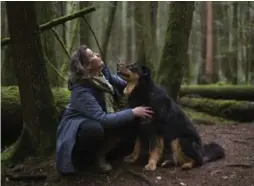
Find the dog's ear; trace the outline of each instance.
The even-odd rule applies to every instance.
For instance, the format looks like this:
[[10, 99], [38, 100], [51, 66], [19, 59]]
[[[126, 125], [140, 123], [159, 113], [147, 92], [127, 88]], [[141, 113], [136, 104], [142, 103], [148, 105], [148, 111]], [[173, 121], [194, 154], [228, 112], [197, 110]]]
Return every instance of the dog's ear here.
[[151, 77], [151, 71], [147, 66], [143, 65], [140, 67], [142, 68], [142, 72], [143, 76], [147, 77]]

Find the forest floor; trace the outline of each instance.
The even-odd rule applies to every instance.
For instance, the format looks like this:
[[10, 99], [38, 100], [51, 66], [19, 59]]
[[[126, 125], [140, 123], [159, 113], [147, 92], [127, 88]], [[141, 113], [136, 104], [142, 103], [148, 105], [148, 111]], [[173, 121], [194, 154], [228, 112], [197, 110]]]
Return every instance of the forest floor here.
[[[178, 170], [180, 169], [174, 167], [168, 168], [159, 168], [154, 172], [142, 172], [142, 169], [145, 164], [127, 165], [116, 163], [114, 164], [114, 169], [109, 175], [104, 175], [96, 174], [95, 172], [85, 173], [79, 176], [65, 177], [59, 175], [55, 169], [55, 156], [53, 155], [47, 159], [29, 159], [21, 165], [17, 165], [14, 167], [3, 170], [2, 175], [2, 185], [11, 186], [28, 186], [32, 185], [43, 186], [70, 186], [74, 185], [87, 186], [144, 186], [148, 185], [173, 186], [199, 186], [203, 185], [210, 186], [254, 186], [254, 124], [243, 124], [229, 124], [203, 125], [201, 124], [197, 125], [204, 142], [214, 141], [222, 145], [226, 151], [226, 155], [225, 159], [220, 160], [208, 163], [201, 167], [186, 171]], [[39, 173], [48, 175], [45, 180], [33, 182], [13, 181], [3, 175], [7, 173], [10, 174], [32, 174]]]

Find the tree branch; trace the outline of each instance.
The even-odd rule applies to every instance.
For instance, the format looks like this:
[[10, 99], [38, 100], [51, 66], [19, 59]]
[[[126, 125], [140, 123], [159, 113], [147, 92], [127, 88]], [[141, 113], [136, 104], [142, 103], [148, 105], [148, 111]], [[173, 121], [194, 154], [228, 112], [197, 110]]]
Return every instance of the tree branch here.
[[[94, 7], [88, 7], [90, 8], [85, 8], [75, 13], [64, 16], [54, 19], [39, 26], [40, 31], [44, 31], [52, 28], [53, 27], [66, 22], [74, 19], [79, 17], [83, 17], [84, 15], [92, 12], [96, 10], [96, 8]], [[1, 40], [1, 47], [6, 46], [4, 45], [10, 44], [11, 40], [11, 39], [7, 37]]]

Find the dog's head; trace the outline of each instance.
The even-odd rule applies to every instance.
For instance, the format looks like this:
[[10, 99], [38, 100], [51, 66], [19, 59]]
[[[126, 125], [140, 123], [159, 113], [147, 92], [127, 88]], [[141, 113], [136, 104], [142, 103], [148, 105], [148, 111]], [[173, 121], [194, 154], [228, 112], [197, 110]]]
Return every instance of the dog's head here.
[[146, 79], [151, 77], [151, 72], [149, 68], [143, 65], [137, 64], [139, 63], [125, 64], [119, 63], [117, 64], [118, 74], [120, 77], [128, 82], [138, 82], [141, 77]]
[[118, 63], [117, 65], [118, 73], [119, 76], [126, 81], [127, 81], [127, 85], [124, 91], [125, 94], [128, 95], [132, 92], [137, 85], [138, 84], [144, 84], [141, 82], [147, 82], [150, 80], [151, 76], [151, 72], [149, 68], [143, 65], [137, 63], [127, 64]]

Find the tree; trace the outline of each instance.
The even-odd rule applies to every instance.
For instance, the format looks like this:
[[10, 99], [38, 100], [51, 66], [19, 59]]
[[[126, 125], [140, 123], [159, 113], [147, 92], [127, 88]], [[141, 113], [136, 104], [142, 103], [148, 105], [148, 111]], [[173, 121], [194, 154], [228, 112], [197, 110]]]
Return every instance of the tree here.
[[[56, 57], [55, 44], [55, 37], [53, 33], [49, 31], [45, 31], [47, 32], [41, 33], [41, 39], [43, 50], [45, 54], [51, 63], [58, 69], [60, 65], [59, 62]], [[54, 5], [52, 1], [41, 1], [34, 3], [36, 4], [38, 24], [42, 24], [56, 17], [56, 14], [54, 10]], [[57, 87], [59, 84], [59, 78], [57, 73], [49, 66], [48, 65], [47, 71], [49, 76], [50, 84], [53, 87]]]
[[18, 82], [23, 119], [23, 129], [20, 137], [16, 144], [15, 151], [12, 158], [15, 160], [23, 158], [29, 155], [46, 155], [54, 149], [55, 145], [55, 134], [57, 121], [56, 116], [56, 108], [53, 103], [54, 102], [47, 75], [45, 62], [42, 49], [42, 46], [39, 34], [40, 34], [35, 9], [35, 2], [12, 2], [8, 1], [6, 4], [8, 20], [9, 30], [12, 42], [11, 43], [13, 54], [13, 58], [15, 62], [15, 71], [18, 81]]
[[169, 9], [169, 18], [166, 36], [166, 41], [163, 50], [162, 54], [162, 58], [157, 71], [156, 77], [156, 81], [160, 84], [165, 87], [171, 97], [176, 100], [179, 91], [183, 75], [183, 70], [187, 53], [188, 45], [188, 40], [190, 32], [192, 25], [192, 19], [194, 8], [194, 2], [171, 2]]

